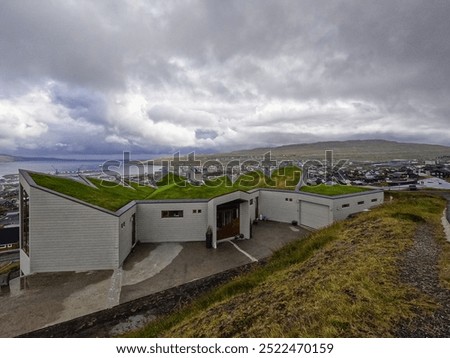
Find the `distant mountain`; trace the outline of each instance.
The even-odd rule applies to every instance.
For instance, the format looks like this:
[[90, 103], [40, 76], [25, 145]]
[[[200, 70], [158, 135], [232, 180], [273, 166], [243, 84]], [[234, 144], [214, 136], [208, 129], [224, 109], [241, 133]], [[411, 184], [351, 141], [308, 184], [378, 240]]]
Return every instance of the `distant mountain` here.
[[[0, 163], [4, 162], [8, 162], [29, 161], [82, 161], [91, 160], [91, 159], [81, 159], [83, 158], [78, 159], [66, 158], [46, 157], [23, 157], [13, 156], [2, 154], [0, 154]], [[94, 160], [92, 159], [93, 162]]]
[[295, 144], [276, 147], [256, 148], [257, 149], [235, 151], [221, 156], [231, 155], [232, 156], [260, 156], [269, 151], [271, 152], [274, 157], [279, 157], [309, 159], [323, 159], [325, 150], [333, 150], [335, 159], [366, 160], [376, 161], [378, 160], [401, 159], [416, 159], [420, 160], [427, 159], [434, 159], [440, 156], [446, 156], [450, 155], [450, 146], [410, 143], [405, 143], [383, 140], [349, 140], [347, 141], [334, 141], [300, 144]]
[[8, 155], [0, 154], [0, 163], [3, 162], [11, 162], [16, 161], [21, 158]]

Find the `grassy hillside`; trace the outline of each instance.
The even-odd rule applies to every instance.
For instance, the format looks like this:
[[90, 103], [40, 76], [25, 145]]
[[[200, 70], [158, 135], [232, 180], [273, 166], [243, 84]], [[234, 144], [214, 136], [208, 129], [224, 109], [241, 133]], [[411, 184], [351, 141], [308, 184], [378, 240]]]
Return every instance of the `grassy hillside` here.
[[[446, 202], [441, 199], [418, 194], [394, 194], [396, 199], [368, 213], [363, 213], [352, 219], [338, 223], [312, 234], [306, 239], [290, 244], [276, 253], [266, 265], [238, 278], [208, 294], [187, 307], [155, 322], [144, 329], [129, 335], [133, 337], [392, 337], [398, 321], [420, 315], [431, 314], [438, 305], [415, 288], [403, 282], [400, 275], [400, 263], [407, 250], [412, 247], [416, 230], [421, 225], [429, 226], [440, 244], [444, 246], [441, 272], [447, 272], [450, 264], [449, 244], [444, 244], [440, 218]], [[450, 277], [444, 275], [441, 279], [450, 281]]]
[[446, 146], [412, 143], [402, 143], [393, 141], [381, 140], [349, 140], [347, 141], [337, 141], [297, 144], [288, 145], [276, 147], [258, 148], [247, 150], [242, 150], [225, 154], [215, 154], [210, 157], [216, 158], [234, 156], [261, 156], [269, 151], [271, 151], [273, 157], [290, 159], [294, 158], [306, 160], [307, 159], [324, 159], [324, 154], [325, 150], [333, 150], [335, 158], [341, 159], [358, 160], [375, 160], [402, 159], [434, 159], [438, 156], [446, 155], [450, 155], [450, 147]]

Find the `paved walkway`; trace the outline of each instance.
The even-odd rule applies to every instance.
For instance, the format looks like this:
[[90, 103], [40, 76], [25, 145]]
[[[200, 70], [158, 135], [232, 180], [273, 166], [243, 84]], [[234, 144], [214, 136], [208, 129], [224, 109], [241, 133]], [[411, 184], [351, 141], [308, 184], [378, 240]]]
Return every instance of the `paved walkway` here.
[[[220, 242], [216, 250], [212, 249], [205, 249], [205, 242], [154, 244], [140, 245], [127, 259], [123, 268], [125, 277], [131, 274], [135, 279], [131, 281], [124, 280], [121, 292], [120, 303], [122, 303], [176, 286], [188, 282], [268, 257], [275, 251], [287, 243], [307, 235], [308, 231], [297, 227], [293, 231], [291, 225], [273, 222], [263, 222], [254, 226], [253, 238], [249, 240], [237, 240]], [[165, 254], [164, 259], [148, 259], [156, 250], [163, 250]], [[135, 276], [137, 266], [145, 267], [145, 272]]]
[[308, 231], [291, 225], [272, 222], [261, 222], [253, 227], [254, 237], [249, 240], [234, 240], [230, 242], [221, 242], [216, 250], [206, 248], [204, 242], [151, 244], [139, 244], [129, 256], [121, 269], [113, 271], [97, 271], [74, 273], [39, 274], [28, 277], [25, 282], [27, 289], [20, 290], [20, 279], [12, 280], [10, 291], [0, 293], [0, 337], [11, 337], [101, 310], [151, 294], [243, 265], [269, 256], [275, 251], [287, 243], [307, 235]]

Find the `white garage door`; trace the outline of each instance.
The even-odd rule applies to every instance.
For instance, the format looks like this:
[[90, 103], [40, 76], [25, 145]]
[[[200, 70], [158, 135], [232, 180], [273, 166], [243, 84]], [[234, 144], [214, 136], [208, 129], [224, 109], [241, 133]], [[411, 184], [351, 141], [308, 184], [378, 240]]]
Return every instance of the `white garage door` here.
[[329, 215], [330, 215], [328, 206], [319, 204], [301, 201], [300, 204], [300, 221], [301, 225], [304, 225], [313, 228], [320, 228], [326, 226], [330, 224], [330, 220]]

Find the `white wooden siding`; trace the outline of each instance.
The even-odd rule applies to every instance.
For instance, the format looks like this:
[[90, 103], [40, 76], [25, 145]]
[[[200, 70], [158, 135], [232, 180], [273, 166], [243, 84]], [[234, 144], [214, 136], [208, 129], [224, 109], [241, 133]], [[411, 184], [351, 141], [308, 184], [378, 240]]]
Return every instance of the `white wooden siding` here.
[[81, 271], [100, 269], [113, 269], [118, 267], [118, 217], [45, 191], [37, 188], [30, 188], [30, 272]]

